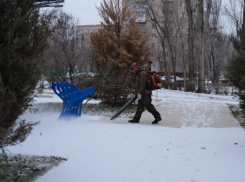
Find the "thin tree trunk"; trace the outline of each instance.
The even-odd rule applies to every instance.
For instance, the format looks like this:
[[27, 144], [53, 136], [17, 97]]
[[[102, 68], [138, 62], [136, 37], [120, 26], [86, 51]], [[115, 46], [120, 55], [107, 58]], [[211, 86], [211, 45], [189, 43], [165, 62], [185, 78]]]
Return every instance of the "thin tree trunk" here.
[[176, 77], [176, 55], [175, 57], [176, 53], [174, 53], [174, 49], [172, 45], [171, 46], [170, 37], [168, 37], [168, 43], [170, 48], [171, 58], [171, 63], [173, 71], [174, 81], [174, 90], [177, 90]]
[[205, 93], [206, 89], [205, 88], [205, 74], [204, 70], [205, 52], [205, 38], [206, 28], [208, 27], [212, 4], [212, 0], [209, 0], [207, 6], [207, 10], [204, 23], [204, 2], [203, 0], [199, 0], [198, 11], [199, 20], [200, 36], [200, 55], [199, 70], [199, 74], [198, 87], [197, 92], [200, 93]]
[[198, 87], [197, 92], [199, 93], [203, 93], [205, 92], [204, 75], [204, 4], [203, 0], [199, 0], [198, 9], [198, 20], [199, 36], [199, 48], [200, 46], [199, 52], [199, 67], [198, 72], [199, 70], [198, 81]]
[[194, 71], [194, 49], [193, 51], [194, 45], [194, 26], [193, 15], [193, 11], [191, 5], [191, 0], [185, 0], [187, 14], [188, 20], [188, 50], [189, 68], [189, 82], [190, 84], [188, 88], [187, 87], [187, 91], [194, 91], [195, 89]]
[[69, 68], [69, 73], [70, 79], [72, 84], [74, 84], [73, 78], [72, 73], [73, 75], [72, 66], [73, 65], [69, 64], [70, 70]]

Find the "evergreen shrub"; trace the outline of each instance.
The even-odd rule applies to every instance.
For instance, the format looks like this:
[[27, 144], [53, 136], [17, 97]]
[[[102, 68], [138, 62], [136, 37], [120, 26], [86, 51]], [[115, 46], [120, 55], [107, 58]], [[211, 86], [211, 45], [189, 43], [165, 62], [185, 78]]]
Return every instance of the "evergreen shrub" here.
[[35, 122], [27, 123], [18, 119], [21, 114], [28, 109], [32, 100], [35, 90], [36, 85], [41, 75], [42, 54], [47, 45], [47, 38], [52, 30], [48, 27], [52, 18], [51, 13], [48, 17], [47, 14], [39, 15], [39, 9], [34, 6], [34, 1], [18, 0], [8, 1], [4, 0], [0, 0], [0, 149], [4, 150], [5, 146], [14, 145], [23, 142], [30, 133], [33, 127], [39, 123]]

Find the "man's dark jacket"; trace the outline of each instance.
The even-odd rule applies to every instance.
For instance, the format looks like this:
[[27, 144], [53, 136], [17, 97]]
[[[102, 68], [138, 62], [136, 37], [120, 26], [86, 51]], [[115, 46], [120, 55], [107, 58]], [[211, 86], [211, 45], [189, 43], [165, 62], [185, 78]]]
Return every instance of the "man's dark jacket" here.
[[142, 70], [140, 70], [136, 73], [136, 77], [135, 90], [136, 94], [146, 95], [148, 94], [152, 94], [152, 91], [151, 90], [147, 88], [150, 83], [149, 75], [146, 71]]

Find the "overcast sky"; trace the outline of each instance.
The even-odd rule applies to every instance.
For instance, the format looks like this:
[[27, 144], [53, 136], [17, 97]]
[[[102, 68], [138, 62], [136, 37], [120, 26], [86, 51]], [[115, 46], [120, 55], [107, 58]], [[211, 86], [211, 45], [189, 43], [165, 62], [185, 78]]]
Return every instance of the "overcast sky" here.
[[97, 6], [99, 7], [102, 0], [65, 0], [65, 3], [63, 3], [63, 9], [65, 12], [70, 13], [75, 17], [79, 19], [80, 25], [100, 24], [100, 21], [102, 21], [98, 14], [96, 7]]
[[[75, 17], [79, 19], [79, 24], [82, 25], [91, 25], [100, 24], [101, 20], [102, 21], [98, 14], [96, 7], [97, 6], [99, 7], [102, 0], [65, 0], [65, 3], [63, 3], [63, 11], [64, 11], [71, 14]], [[227, 20], [223, 22], [224, 30], [225, 28], [227, 33], [229, 31], [228, 29], [230, 28], [227, 23], [228, 23]], [[223, 4], [222, 2], [223, 5], [227, 3], [230, 0], [222, 0]]]

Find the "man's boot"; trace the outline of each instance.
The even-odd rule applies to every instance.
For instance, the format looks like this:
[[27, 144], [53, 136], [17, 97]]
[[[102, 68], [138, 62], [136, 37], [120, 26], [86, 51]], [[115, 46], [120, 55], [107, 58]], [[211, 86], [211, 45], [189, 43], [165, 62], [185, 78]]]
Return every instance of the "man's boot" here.
[[139, 123], [139, 120], [134, 118], [133, 119], [128, 121], [128, 122], [133, 123]]
[[155, 119], [152, 123], [152, 124], [156, 124], [162, 120], [161, 116], [156, 117]]

